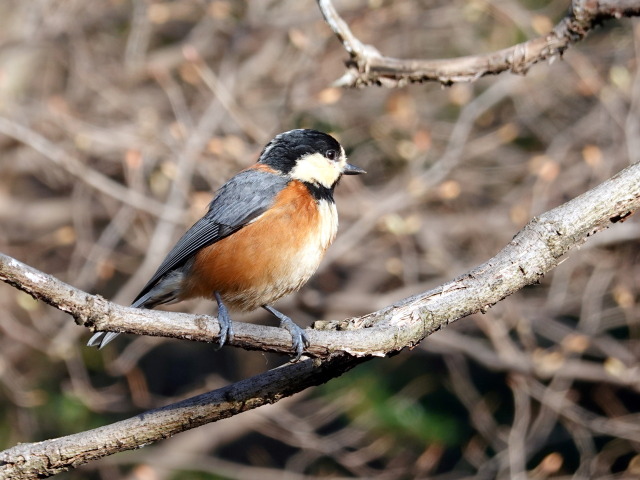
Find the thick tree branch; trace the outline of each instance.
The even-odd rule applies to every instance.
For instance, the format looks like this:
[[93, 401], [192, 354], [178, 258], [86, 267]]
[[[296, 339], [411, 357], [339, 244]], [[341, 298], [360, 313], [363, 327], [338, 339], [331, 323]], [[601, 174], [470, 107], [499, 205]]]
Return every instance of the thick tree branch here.
[[31, 479], [47, 477], [76, 467], [89, 461], [122, 451], [131, 450], [190, 429], [264, 405], [272, 403], [312, 386], [321, 384], [340, 375], [365, 359], [341, 356], [328, 360], [309, 360], [275, 369], [217, 390], [196, 396], [162, 408], [146, 412], [131, 418], [89, 431], [33, 444], [21, 444], [0, 453], [0, 480]]
[[400, 59], [384, 56], [373, 46], [364, 44], [353, 35], [347, 24], [338, 14], [330, 0], [318, 0], [319, 7], [326, 21], [351, 57], [346, 63], [347, 72], [335, 82], [335, 86], [346, 86], [359, 87], [371, 85], [378, 85], [390, 87], [399, 87], [409, 83], [418, 83], [428, 81], [437, 81], [446, 85], [458, 82], [473, 81], [485, 75], [496, 74], [506, 71], [523, 74], [535, 63], [560, 56], [571, 44], [580, 41], [597, 25], [608, 19], [635, 16], [640, 15], [640, 0], [587, 0], [573, 1], [569, 13], [546, 35], [492, 53], [448, 59], [425, 60], [419, 59]]
[[[560, 262], [562, 256], [598, 231], [625, 219], [640, 206], [640, 164], [634, 164], [607, 181], [573, 200], [534, 219], [494, 258], [444, 285], [365, 316], [340, 322], [316, 323], [324, 329], [309, 331], [310, 353], [323, 358], [285, 366], [206, 394], [202, 395], [101, 428], [39, 443], [23, 444], [0, 452], [0, 479], [42, 478], [117, 452], [139, 447], [186, 430], [269, 403], [340, 375], [357, 364], [370, 358], [395, 352], [415, 345], [432, 332], [462, 317], [487, 308], [520, 288], [537, 281]], [[107, 330], [152, 334], [208, 341], [216, 340], [217, 328], [209, 317], [161, 312], [149, 312], [121, 307], [80, 291], [6, 256], [0, 256], [0, 279], [73, 315], [79, 324]], [[233, 345], [273, 351], [288, 351], [289, 338], [279, 329], [237, 323]]]

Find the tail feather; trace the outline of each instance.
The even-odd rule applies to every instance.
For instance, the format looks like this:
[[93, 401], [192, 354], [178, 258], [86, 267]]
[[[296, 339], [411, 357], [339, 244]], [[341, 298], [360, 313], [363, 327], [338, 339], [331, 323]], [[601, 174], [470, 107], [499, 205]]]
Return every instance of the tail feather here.
[[[180, 289], [183, 276], [182, 271], [177, 271], [171, 272], [164, 277], [149, 291], [135, 301], [130, 307], [141, 308], [151, 309], [159, 305], [174, 303], [178, 300], [178, 296]], [[86, 346], [95, 347], [101, 349], [119, 335], [119, 333], [98, 331], [93, 335]]]
[[119, 335], [119, 333], [111, 332], [96, 332], [91, 338], [87, 344], [87, 346], [94, 347], [101, 349]]

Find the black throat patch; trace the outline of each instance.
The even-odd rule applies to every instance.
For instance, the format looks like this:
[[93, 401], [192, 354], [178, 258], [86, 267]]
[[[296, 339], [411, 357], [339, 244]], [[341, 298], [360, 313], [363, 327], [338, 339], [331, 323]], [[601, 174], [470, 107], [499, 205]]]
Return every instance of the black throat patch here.
[[316, 201], [325, 200], [329, 202], [334, 203], [333, 192], [333, 188], [330, 189], [318, 184], [307, 182], [302, 182]]

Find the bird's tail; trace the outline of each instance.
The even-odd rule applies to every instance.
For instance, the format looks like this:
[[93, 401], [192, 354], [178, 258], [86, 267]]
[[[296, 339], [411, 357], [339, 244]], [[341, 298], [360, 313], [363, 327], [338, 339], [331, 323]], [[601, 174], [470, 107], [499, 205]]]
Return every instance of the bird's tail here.
[[101, 349], [119, 335], [119, 333], [111, 332], [96, 332], [90, 339], [86, 346], [95, 347]]
[[[177, 274], [169, 275], [146, 293], [132, 303], [131, 307], [136, 308], [144, 308], [151, 309], [161, 304], [169, 304], [178, 301], [179, 284], [178, 282], [182, 277]], [[86, 346], [95, 347], [101, 349], [119, 335], [119, 333], [113, 332], [105, 332], [99, 331], [92, 336]]]
[[[101, 349], [114, 339], [120, 334], [116, 332], [108, 332], [98, 331], [91, 337], [86, 346], [95, 347]], [[145, 299], [143, 297], [132, 304], [131, 307], [138, 308], [143, 307]]]

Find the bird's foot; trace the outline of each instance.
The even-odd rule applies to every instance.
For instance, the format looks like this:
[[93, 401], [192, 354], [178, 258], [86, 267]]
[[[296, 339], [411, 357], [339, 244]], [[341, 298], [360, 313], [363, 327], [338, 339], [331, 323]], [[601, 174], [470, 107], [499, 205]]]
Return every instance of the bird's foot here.
[[215, 350], [220, 350], [225, 343], [226, 343], [227, 339], [232, 340], [234, 335], [232, 323], [228, 310], [222, 301], [220, 296], [216, 291], [215, 296], [218, 306], [218, 314], [217, 318], [219, 325], [220, 332], [219, 333], [219, 338], [218, 345]]
[[306, 349], [311, 344], [304, 330], [296, 324], [288, 317], [281, 318], [280, 327], [288, 330], [292, 337], [292, 346], [296, 354], [295, 358], [291, 361], [295, 362], [299, 361]]
[[304, 330], [296, 324], [287, 316], [276, 310], [272, 307], [266, 305], [262, 307], [270, 312], [280, 320], [280, 327], [285, 329], [292, 335], [292, 347], [295, 353], [295, 356], [292, 362], [298, 362], [305, 351], [305, 349], [311, 344]]

